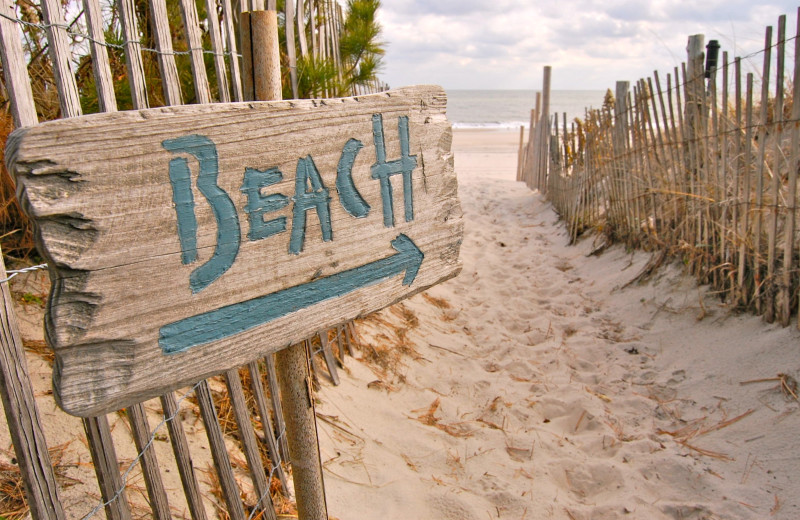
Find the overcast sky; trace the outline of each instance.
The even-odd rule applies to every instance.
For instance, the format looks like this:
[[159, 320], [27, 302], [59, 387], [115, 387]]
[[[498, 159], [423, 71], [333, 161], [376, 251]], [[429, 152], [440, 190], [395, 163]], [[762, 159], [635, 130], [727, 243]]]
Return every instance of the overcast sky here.
[[[776, 34], [778, 15], [787, 14], [787, 37], [795, 35], [797, 0], [604, 0], [382, 0], [380, 19], [387, 48], [381, 77], [393, 87], [426, 83], [438, 84], [448, 89], [541, 89], [542, 66], [552, 65], [552, 89], [612, 89], [617, 80], [634, 81], [651, 75], [655, 69], [664, 75], [685, 60], [687, 37], [692, 34], [704, 34], [706, 43], [715, 38], [731, 56], [741, 56], [763, 48], [765, 27], [773, 24]], [[760, 67], [760, 56], [751, 60], [751, 67]], [[787, 52], [793, 57], [793, 45], [787, 45]]]

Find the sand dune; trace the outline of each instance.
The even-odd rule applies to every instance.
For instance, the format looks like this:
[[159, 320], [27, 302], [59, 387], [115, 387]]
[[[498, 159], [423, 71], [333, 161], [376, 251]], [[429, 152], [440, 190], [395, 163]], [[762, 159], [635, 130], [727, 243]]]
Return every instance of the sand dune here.
[[800, 404], [781, 384], [780, 377], [793, 391], [800, 364], [800, 332], [762, 323], [758, 317], [734, 315], [674, 266], [661, 267], [649, 281], [626, 285], [641, 272], [651, 255], [615, 247], [598, 256], [587, 256], [595, 246], [592, 236], [571, 247], [559, 219], [544, 199], [515, 181], [517, 133], [457, 131], [455, 137], [456, 168], [465, 216], [464, 269], [459, 277], [367, 320], [360, 328], [364, 344], [405, 349], [401, 367], [381, 369], [374, 360], [348, 361], [340, 387], [324, 386], [320, 396], [320, 433], [330, 514], [340, 519], [577, 519], [800, 518], [799, 453]]

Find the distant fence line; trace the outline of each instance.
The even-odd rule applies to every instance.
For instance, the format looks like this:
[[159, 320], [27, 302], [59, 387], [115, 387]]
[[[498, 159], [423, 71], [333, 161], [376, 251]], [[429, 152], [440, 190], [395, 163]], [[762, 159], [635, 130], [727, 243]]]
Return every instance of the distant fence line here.
[[[792, 101], [800, 97], [800, 9], [796, 36], [786, 39], [786, 16], [780, 16], [775, 44], [772, 26], [766, 29], [764, 49], [747, 57], [764, 56], [760, 78], [751, 73], [743, 75], [741, 57], [730, 62], [725, 51], [719, 66], [714, 59], [716, 41], [709, 42], [705, 57], [702, 34], [689, 37], [688, 60], [666, 76], [665, 85], [657, 73], [632, 85], [618, 81], [613, 99], [608, 94], [602, 108], [587, 111], [584, 121], [577, 120], [568, 127], [565, 113], [562, 119], [547, 114], [550, 68], [545, 67], [542, 109], [537, 99], [527, 146], [520, 140], [518, 179], [546, 195], [565, 222], [573, 242], [583, 232], [591, 229], [630, 246], [659, 251], [659, 262], [669, 255], [679, 256], [701, 283], [709, 283], [727, 303], [759, 313], [769, 322], [777, 320], [786, 327], [798, 310], [798, 295], [797, 182], [800, 153], [800, 104]], [[794, 71], [786, 78], [786, 43], [794, 40]]]

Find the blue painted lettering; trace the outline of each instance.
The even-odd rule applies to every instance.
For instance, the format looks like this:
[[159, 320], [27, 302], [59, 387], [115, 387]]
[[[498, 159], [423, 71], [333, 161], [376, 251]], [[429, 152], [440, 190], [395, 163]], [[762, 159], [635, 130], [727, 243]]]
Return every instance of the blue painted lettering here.
[[417, 165], [416, 155], [409, 155], [410, 150], [409, 137], [408, 116], [402, 116], [398, 118], [398, 128], [401, 151], [401, 158], [387, 163], [383, 127], [382, 114], [374, 114], [372, 118], [374, 143], [376, 151], [376, 163], [372, 165], [371, 170], [372, 179], [380, 179], [380, 189], [383, 205], [383, 218], [385, 227], [394, 227], [393, 193], [390, 177], [399, 174], [403, 175], [404, 203], [405, 219], [407, 223], [414, 219], [413, 206], [413, 198], [412, 173]]
[[165, 325], [159, 330], [159, 344], [166, 355], [185, 351], [193, 347], [232, 336], [327, 300], [344, 295], [363, 287], [373, 285], [404, 272], [402, 284], [408, 286], [412, 284], [425, 256], [407, 235], [401, 234], [390, 243], [397, 253], [382, 259], [348, 270], [249, 300], [236, 303]]
[[292, 228], [289, 247], [289, 252], [293, 254], [299, 254], [303, 249], [306, 227], [307, 211], [315, 209], [320, 221], [323, 241], [332, 241], [332, 233], [330, 211], [330, 201], [329, 190], [323, 185], [321, 177], [312, 157], [308, 155], [307, 157], [299, 159], [297, 165], [295, 184], [295, 193], [292, 198], [293, 202]]
[[191, 187], [191, 173], [186, 158], [179, 157], [171, 159], [169, 167], [169, 175], [173, 193], [173, 200], [177, 217], [178, 232], [182, 253], [182, 264], [189, 264], [197, 260], [197, 246], [196, 242], [197, 224], [194, 208], [194, 199]]
[[281, 217], [267, 221], [263, 220], [265, 213], [277, 211], [288, 205], [288, 197], [281, 194], [271, 194], [264, 197], [261, 193], [262, 188], [278, 183], [282, 180], [283, 175], [278, 168], [271, 168], [264, 171], [247, 167], [245, 171], [243, 184], [241, 190], [247, 197], [248, 201], [244, 209], [248, 216], [249, 225], [248, 240], [255, 241], [286, 231], [286, 217]]
[[[195, 157], [199, 163], [197, 186], [210, 205], [217, 223], [217, 236], [215, 251], [210, 259], [190, 273], [190, 287], [193, 293], [199, 292], [217, 279], [231, 267], [238, 253], [240, 238], [240, 228], [235, 206], [227, 193], [218, 186], [218, 155], [216, 147], [207, 137], [194, 134], [174, 139], [163, 140], [162, 145], [165, 149], [174, 153], [187, 153]], [[193, 208], [194, 204], [191, 193], [184, 193], [191, 188], [191, 182], [186, 181], [188, 166], [187, 161], [174, 161], [170, 162], [170, 178], [173, 189], [173, 200], [180, 201], [180, 206], [176, 203], [176, 210], [183, 262], [196, 260], [196, 225]], [[193, 247], [195, 253], [187, 252]], [[177, 171], [173, 174], [174, 167]]]
[[371, 208], [364, 200], [356, 189], [352, 179], [352, 170], [357, 154], [363, 146], [361, 141], [351, 138], [346, 143], [341, 154], [337, 169], [336, 185], [340, 201], [345, 210], [352, 216], [358, 218], [363, 218], [367, 216]]

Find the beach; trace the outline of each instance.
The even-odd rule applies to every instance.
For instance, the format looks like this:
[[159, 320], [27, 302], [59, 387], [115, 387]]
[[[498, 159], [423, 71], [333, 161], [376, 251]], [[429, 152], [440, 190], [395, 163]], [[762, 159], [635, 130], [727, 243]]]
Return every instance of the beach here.
[[[461, 256], [463, 270], [457, 277], [376, 314], [358, 320], [356, 357], [346, 356], [335, 387], [321, 368], [315, 401], [329, 515], [339, 520], [633, 519], [794, 519], [800, 517], [798, 358], [800, 333], [794, 326], [783, 328], [728, 308], [674, 264], [665, 265], [644, 277], [651, 254], [614, 245], [593, 256], [603, 237], [588, 234], [571, 246], [562, 222], [545, 198], [515, 180], [520, 130], [455, 130], [453, 148], [465, 225]], [[45, 433], [58, 465], [61, 498], [70, 519], [103, 511], [80, 420], [66, 415], [52, 401], [50, 357], [42, 337], [43, 299], [49, 285], [44, 271], [17, 276], [10, 284], [17, 294], [42, 295], [39, 300], [20, 303], [17, 309]], [[218, 512], [221, 502], [204, 431], [190, 390], [176, 392], [207, 510]], [[145, 404], [174, 518], [189, 518], [158, 400]], [[108, 415], [122, 470], [127, 471], [137, 454], [123, 413]], [[250, 504], [255, 499], [238, 442], [231, 436], [225, 439], [238, 480]], [[147, 515], [146, 490], [138, 465], [126, 476], [135, 514]], [[1, 431], [0, 441], [7, 449], [6, 466], [13, 464], [8, 432]], [[216, 398], [225, 395], [225, 384], [216, 378], [209, 383]]]
[[782, 328], [750, 315], [737, 315], [675, 265], [665, 265], [648, 277], [640, 276], [652, 255], [615, 246], [590, 257], [600, 238], [588, 235], [571, 247], [561, 222], [545, 199], [515, 180], [519, 131], [455, 130], [453, 150], [465, 220], [465, 237], [461, 252], [463, 270], [458, 277], [358, 323], [361, 361], [348, 357], [340, 386], [334, 387], [323, 377], [317, 412], [329, 510], [336, 519], [580, 519], [797, 518], [800, 514], [800, 483], [798, 475], [800, 403], [796, 400], [800, 335], [795, 327]]

